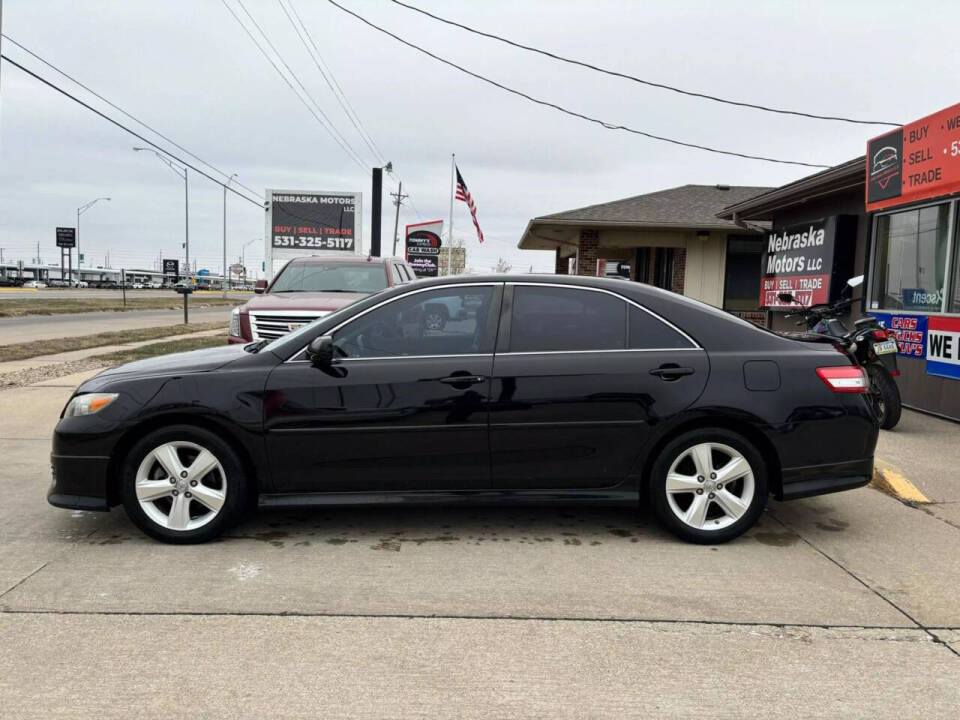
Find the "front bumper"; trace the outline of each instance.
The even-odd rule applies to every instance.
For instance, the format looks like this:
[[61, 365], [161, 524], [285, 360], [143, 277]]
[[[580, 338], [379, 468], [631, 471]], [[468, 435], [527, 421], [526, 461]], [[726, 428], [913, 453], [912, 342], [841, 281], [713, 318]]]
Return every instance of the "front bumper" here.
[[104, 511], [109, 510], [108, 490], [107, 483], [110, 458], [106, 456], [76, 456], [51, 454], [52, 481], [46, 498], [51, 505], [63, 508]]
[[867, 485], [873, 477], [873, 457], [858, 460], [838, 463], [783, 469], [782, 474], [782, 491], [774, 496], [779, 500], [791, 500], [858, 488]]

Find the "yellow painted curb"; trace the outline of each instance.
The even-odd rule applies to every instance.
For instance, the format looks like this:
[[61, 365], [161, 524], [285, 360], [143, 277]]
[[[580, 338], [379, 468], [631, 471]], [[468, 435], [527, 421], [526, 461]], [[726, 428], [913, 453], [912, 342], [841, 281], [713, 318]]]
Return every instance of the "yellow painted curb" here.
[[11, 287], [0, 287], [0, 292], [12, 292], [16, 293], [23, 292], [38, 292], [38, 288]]
[[900, 473], [885, 467], [879, 467], [875, 465], [873, 480], [871, 485], [901, 500], [916, 503], [929, 503], [930, 501], [923, 493]]

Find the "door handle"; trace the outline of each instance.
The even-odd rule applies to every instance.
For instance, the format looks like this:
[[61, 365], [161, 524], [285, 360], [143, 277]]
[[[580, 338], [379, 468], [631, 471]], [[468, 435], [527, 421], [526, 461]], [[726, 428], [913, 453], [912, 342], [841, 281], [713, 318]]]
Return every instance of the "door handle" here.
[[678, 379], [683, 376], [694, 374], [694, 369], [687, 367], [681, 367], [674, 365], [665, 365], [649, 371], [650, 374], [657, 376], [666, 381], [673, 381]]
[[441, 378], [439, 382], [450, 385], [458, 389], [464, 389], [473, 385], [485, 382], [487, 377], [476, 375], [454, 375], [449, 377]]

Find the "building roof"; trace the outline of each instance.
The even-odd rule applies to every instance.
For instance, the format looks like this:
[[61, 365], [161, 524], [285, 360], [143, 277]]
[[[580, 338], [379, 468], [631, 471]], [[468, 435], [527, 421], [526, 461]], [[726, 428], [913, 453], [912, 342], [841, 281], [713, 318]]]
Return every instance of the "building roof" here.
[[735, 201], [718, 213], [719, 218], [727, 220], [771, 220], [774, 211], [787, 207], [803, 203], [816, 198], [833, 193], [861, 188], [865, 185], [865, 157], [862, 156], [800, 179], [796, 181], [740, 201]]
[[540, 250], [542, 246], [533, 230], [538, 226], [599, 227], [646, 229], [729, 230], [738, 228], [733, 221], [718, 217], [718, 213], [728, 206], [774, 189], [766, 187], [690, 184], [650, 193], [537, 217], [530, 221], [519, 243], [520, 248]]
[[543, 216], [536, 220], [584, 221], [639, 224], [649, 226], [680, 225], [685, 226], [716, 225], [718, 221], [717, 215], [723, 208], [763, 193], [774, 188], [716, 185], [685, 185], [678, 187]]

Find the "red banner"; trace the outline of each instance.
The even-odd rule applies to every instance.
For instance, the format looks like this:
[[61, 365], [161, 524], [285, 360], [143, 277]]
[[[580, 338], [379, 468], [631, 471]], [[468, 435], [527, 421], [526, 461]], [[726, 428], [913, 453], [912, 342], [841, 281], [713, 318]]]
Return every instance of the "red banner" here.
[[904, 126], [899, 129], [870, 140], [867, 145], [866, 170], [866, 210], [873, 211], [960, 192], [960, 103]]

